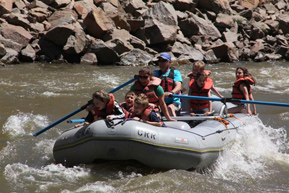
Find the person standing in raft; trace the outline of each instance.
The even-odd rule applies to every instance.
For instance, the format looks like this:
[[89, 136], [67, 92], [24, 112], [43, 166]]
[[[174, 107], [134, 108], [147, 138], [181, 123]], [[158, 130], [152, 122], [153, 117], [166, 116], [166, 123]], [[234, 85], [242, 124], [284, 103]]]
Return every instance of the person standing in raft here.
[[[197, 61], [193, 63], [192, 72], [191, 72], [186, 76], [189, 77], [189, 81], [185, 84], [182, 90], [182, 92], [187, 92], [185, 91], [189, 90], [189, 84], [192, 79], [194, 79], [199, 72], [204, 72], [209, 76], [211, 75], [211, 71], [209, 70], [205, 70], [205, 63], [202, 61]], [[211, 88], [213, 92], [217, 94], [220, 98], [224, 98], [223, 97], [214, 86], [213, 84]]]
[[[252, 96], [251, 89], [251, 85], [255, 85], [256, 81], [253, 77], [249, 72], [247, 68], [243, 67], [237, 67], [236, 70], [235, 74], [236, 76], [236, 80], [233, 85], [232, 98], [237, 99], [247, 100], [251, 100], [254, 101], [253, 94]], [[228, 109], [228, 113], [243, 113], [247, 114], [252, 115], [251, 109], [250, 108], [250, 104], [238, 103], [233, 103], [237, 105], [237, 107], [235, 107]], [[257, 114], [256, 109], [256, 105], [254, 104], [252, 105], [253, 109], [253, 114], [255, 115]]]
[[[194, 96], [211, 97], [211, 93], [210, 90], [213, 84], [213, 82], [208, 76], [205, 72], [200, 72], [196, 75], [195, 79], [192, 79], [189, 84], [189, 90], [188, 94]], [[212, 102], [208, 100], [190, 100], [189, 104], [188, 102], [188, 107], [190, 115], [190, 116], [194, 116], [197, 114], [203, 114], [208, 115], [212, 113]]]
[[125, 114], [122, 108], [115, 99], [113, 95], [114, 94], [109, 94], [104, 91], [100, 90], [101, 91], [95, 91], [92, 96], [93, 102], [88, 108], [89, 113], [85, 119], [85, 123], [83, 124], [89, 124], [95, 121], [102, 119], [106, 119], [110, 121], [114, 119], [121, 119], [125, 118]]
[[162, 87], [160, 85], [161, 81], [160, 79], [153, 76], [153, 71], [147, 66], [142, 68], [139, 71], [139, 75], [135, 76], [137, 80], [135, 82], [131, 87], [130, 90], [135, 92], [138, 95], [142, 93], [144, 93], [148, 98], [149, 103], [151, 103], [157, 107], [153, 110], [158, 111], [158, 107], [160, 107], [160, 109], [168, 121], [175, 121], [175, 120], [171, 118], [167, 108], [167, 106], [164, 100], [164, 91]]
[[180, 98], [173, 97], [169, 97], [169, 95], [177, 94], [181, 94], [180, 92], [182, 88], [182, 77], [180, 71], [176, 70], [172, 67], [171, 66], [171, 57], [169, 53], [164, 52], [163, 54], [162, 52], [158, 58], [159, 70], [154, 70], [153, 72], [155, 77], [157, 77], [161, 79], [162, 80], [160, 85], [162, 86], [164, 91], [165, 97], [165, 102], [167, 105], [169, 112], [170, 116], [176, 117], [174, 116], [179, 115], [181, 108], [181, 103]]
[[135, 101], [136, 94], [132, 91], [128, 91], [125, 96], [125, 101], [124, 103], [120, 103], [120, 105], [125, 113], [125, 118], [128, 118], [133, 111], [134, 99]]
[[153, 111], [153, 107], [149, 105], [149, 102], [147, 97], [145, 94], [141, 93], [135, 98], [134, 103], [134, 111], [131, 117], [135, 120], [150, 124], [151, 125], [160, 127], [164, 126], [164, 122], [161, 121], [154, 110]]

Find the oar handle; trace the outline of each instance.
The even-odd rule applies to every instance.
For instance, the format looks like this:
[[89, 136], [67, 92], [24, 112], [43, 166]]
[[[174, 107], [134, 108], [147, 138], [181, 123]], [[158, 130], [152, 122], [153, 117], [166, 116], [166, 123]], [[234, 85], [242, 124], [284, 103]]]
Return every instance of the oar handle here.
[[81, 123], [85, 122], [85, 119], [70, 119], [72, 120], [68, 120], [67, 123]]

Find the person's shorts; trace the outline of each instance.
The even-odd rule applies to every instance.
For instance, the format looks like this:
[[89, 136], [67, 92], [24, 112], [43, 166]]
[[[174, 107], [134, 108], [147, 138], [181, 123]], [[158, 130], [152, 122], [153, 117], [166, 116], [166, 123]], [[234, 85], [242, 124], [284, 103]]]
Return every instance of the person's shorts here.
[[180, 111], [181, 109], [181, 105], [178, 103], [174, 103], [176, 102], [172, 103], [175, 107], [176, 110], [174, 111]]

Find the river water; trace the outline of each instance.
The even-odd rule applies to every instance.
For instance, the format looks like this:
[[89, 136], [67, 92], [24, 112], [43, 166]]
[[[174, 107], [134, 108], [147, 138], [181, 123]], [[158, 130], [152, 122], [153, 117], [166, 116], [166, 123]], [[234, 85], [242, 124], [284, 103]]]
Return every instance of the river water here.
[[[61, 132], [72, 126], [65, 121], [34, 138], [31, 134], [47, 126], [79, 108], [89, 100], [93, 91], [102, 89], [108, 91], [132, 78], [138, 71], [140, 67], [101, 67], [85, 65], [53, 64], [26, 64], [0, 67], [0, 144], [0, 192], [60, 192], [64, 193], [77, 192], [239, 192], [289, 192], [289, 144], [288, 140], [289, 124], [289, 107], [284, 107], [257, 105], [260, 121], [251, 121], [241, 129], [236, 142], [232, 147], [225, 149], [213, 167], [202, 174], [195, 171], [174, 170], [164, 171], [146, 167], [139, 163], [127, 162], [106, 162], [88, 165], [82, 165], [69, 168], [54, 163], [52, 151], [54, 141]], [[288, 103], [289, 79], [289, 63], [253, 63], [247, 62], [243, 63], [206, 65], [206, 69], [211, 70], [215, 86], [223, 95], [229, 97], [235, 77], [234, 73], [237, 66], [246, 66], [258, 81], [257, 85], [253, 88], [254, 100]], [[117, 100], [122, 101], [130, 85], [115, 93]], [[180, 70], [183, 76], [191, 70], [190, 65], [175, 66]], [[71, 118], [78, 118], [85, 116], [84, 110]]]

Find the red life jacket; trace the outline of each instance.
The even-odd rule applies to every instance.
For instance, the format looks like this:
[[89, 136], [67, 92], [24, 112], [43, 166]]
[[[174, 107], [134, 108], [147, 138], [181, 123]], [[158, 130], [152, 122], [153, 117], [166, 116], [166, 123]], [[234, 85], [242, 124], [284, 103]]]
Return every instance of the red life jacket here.
[[170, 68], [170, 71], [168, 76], [164, 76], [161, 70], [159, 70], [159, 78], [162, 80], [160, 85], [163, 87], [164, 91], [165, 92], [169, 92], [173, 90], [175, 86], [174, 81], [174, 68]]
[[94, 120], [96, 121], [98, 118], [100, 116], [105, 118], [107, 115], [111, 115], [113, 111], [115, 106], [114, 105], [115, 98], [114, 98], [113, 94], [110, 93], [109, 95], [111, 99], [110, 100], [106, 105], [105, 109], [101, 110], [100, 110], [96, 107], [94, 107]]
[[254, 80], [248, 77], [243, 77], [245, 78], [241, 78], [235, 81], [233, 87], [232, 94], [232, 98], [241, 99], [245, 99], [245, 95], [243, 93], [240, 88], [240, 85], [244, 82], [248, 90], [249, 98], [251, 95], [251, 86], [249, 85], [255, 84]]
[[[211, 75], [211, 71], [209, 70], [203, 70], [204, 73], [208, 76], [210, 76]], [[195, 76], [193, 76], [193, 72], [189, 72], [191, 73], [187, 74], [187, 77], [191, 78], [189, 79], [192, 80], [190, 79], [195, 78]]]
[[[208, 77], [204, 85], [201, 89], [197, 86], [197, 83], [194, 78], [190, 81], [189, 86], [191, 90], [191, 94], [190, 92], [189, 95], [198, 96], [203, 96], [208, 97], [208, 94], [213, 85], [213, 83], [212, 79]], [[209, 102], [208, 100], [190, 100], [191, 106], [191, 108], [196, 109], [201, 109], [208, 108]]]
[[121, 108], [122, 106], [123, 111], [125, 114], [125, 118], [129, 118], [131, 114], [133, 111], [133, 107], [127, 107], [126, 103], [120, 103]]
[[149, 103], [152, 103], [156, 105], [157, 106], [159, 106], [159, 99], [155, 92], [155, 88], [160, 85], [161, 81], [161, 79], [154, 77], [152, 79], [147, 86], [143, 86], [139, 80], [135, 81], [134, 86], [134, 91], [138, 96], [141, 93], [143, 93], [148, 97]]
[[[149, 116], [153, 110], [153, 107], [152, 106], [148, 106], [143, 112], [141, 116], [141, 119], [146, 121], [150, 121]], [[138, 115], [137, 115], [133, 112], [130, 117], [133, 118], [134, 117], [138, 117]]]

